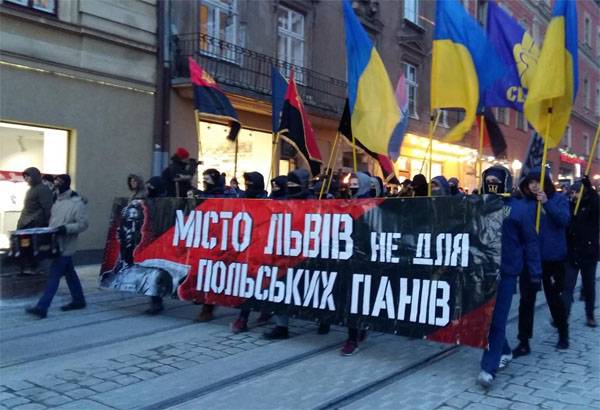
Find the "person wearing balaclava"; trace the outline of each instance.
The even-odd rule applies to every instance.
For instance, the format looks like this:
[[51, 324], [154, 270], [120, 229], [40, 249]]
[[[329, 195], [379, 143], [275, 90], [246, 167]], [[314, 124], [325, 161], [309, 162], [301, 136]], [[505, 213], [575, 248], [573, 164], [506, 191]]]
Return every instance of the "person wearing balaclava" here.
[[412, 184], [412, 188], [415, 197], [424, 197], [428, 196], [428, 186], [427, 181], [424, 175], [422, 174], [418, 174], [413, 177]]
[[460, 183], [458, 179], [455, 177], [453, 177], [448, 180], [449, 188], [449, 195], [454, 196], [464, 196], [464, 193], [460, 191], [459, 187]]
[[377, 176], [373, 177], [370, 177], [370, 191], [369, 196], [373, 198], [386, 196], [385, 195], [385, 190], [383, 182], [381, 178]]
[[287, 196], [287, 175], [282, 175], [276, 177], [271, 180], [271, 193], [269, 196], [270, 199], [285, 199]]
[[[543, 288], [551, 315], [558, 331], [559, 339], [556, 348], [561, 350], [568, 349], [569, 345], [568, 318], [568, 312], [562, 296], [565, 289], [565, 263], [567, 256], [566, 234], [570, 221], [570, 209], [567, 197], [556, 191], [548, 172], [546, 173], [543, 192], [540, 185], [541, 167], [536, 167], [523, 177], [519, 185], [523, 196], [540, 202], [542, 207], [539, 235], [542, 264], [542, 276]], [[518, 339], [520, 343], [513, 351], [514, 358], [530, 354], [529, 339], [532, 337], [536, 295], [539, 288], [531, 286], [530, 281], [522, 281], [520, 286], [519, 323]]]
[[[599, 257], [600, 215], [598, 194], [592, 187], [588, 175], [577, 181], [569, 188], [568, 192], [571, 208], [572, 220], [567, 232], [567, 250], [565, 290], [562, 295], [568, 314], [570, 313], [574, 290], [580, 271], [582, 280], [582, 293], [585, 303], [586, 325], [590, 327], [597, 327], [594, 315], [595, 297], [595, 286], [596, 270]], [[576, 216], [574, 213], [580, 190], [583, 186], [582, 196]]]
[[75, 192], [70, 189], [71, 179], [69, 175], [63, 174], [55, 177], [54, 184], [57, 196], [55, 202], [52, 206], [49, 227], [57, 229], [58, 240], [62, 253], [52, 261], [50, 268], [46, 286], [43, 295], [35, 306], [27, 308], [26, 312], [42, 319], [46, 317], [52, 300], [56, 293], [62, 276], [65, 276], [72, 298], [71, 302], [61, 307], [61, 310], [66, 311], [85, 308], [86, 304], [82, 287], [73, 264], [72, 257], [77, 247], [77, 238], [80, 233], [87, 229], [88, 225], [87, 207], [83, 199]]
[[[484, 194], [496, 194], [505, 195], [504, 200], [505, 217], [502, 224], [500, 272], [495, 304], [488, 336], [488, 347], [483, 353], [480, 364], [481, 370], [477, 379], [478, 383], [487, 389], [491, 386], [499, 368], [504, 368], [512, 358], [511, 348], [506, 338], [506, 327], [513, 296], [516, 291], [517, 282], [519, 278], [531, 282], [533, 286], [539, 286], [541, 277], [541, 262], [539, 240], [535, 230], [535, 219], [532, 210], [535, 205], [535, 201], [525, 198], [508, 197], [512, 190], [512, 175], [508, 169], [498, 164], [482, 172], [483, 185], [482, 190]], [[524, 274], [525, 269], [530, 275]]]
[[189, 162], [188, 164], [189, 153], [186, 149], [179, 147], [171, 158], [169, 166], [163, 170], [161, 176], [166, 186], [167, 196], [170, 197], [185, 197], [191, 186], [190, 182], [193, 176], [189, 174]]
[[441, 176], [437, 176], [432, 179], [431, 184], [431, 196], [446, 196], [450, 195], [450, 186], [448, 182], [445, 177]]

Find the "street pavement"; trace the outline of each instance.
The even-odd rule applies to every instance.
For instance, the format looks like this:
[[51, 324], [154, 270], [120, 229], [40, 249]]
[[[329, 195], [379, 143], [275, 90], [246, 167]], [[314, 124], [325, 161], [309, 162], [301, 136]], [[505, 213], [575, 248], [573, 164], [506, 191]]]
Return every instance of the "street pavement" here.
[[[346, 337], [346, 328], [334, 326], [328, 335], [318, 335], [316, 323], [297, 320], [291, 322], [291, 338], [283, 341], [266, 341], [261, 336], [268, 327], [251, 325], [257, 314], [252, 314], [250, 332], [233, 335], [228, 327], [239, 311], [217, 307], [215, 320], [208, 323], [193, 322], [201, 307], [175, 300], [167, 300], [164, 314], [152, 317], [144, 314], [149, 298], [98, 288], [99, 265], [78, 266], [89, 304], [86, 310], [63, 312], [58, 307], [69, 301], [68, 289], [63, 282], [46, 320], [38, 320], [25, 314], [24, 307], [35, 302], [35, 298], [0, 300], [0, 409], [190, 409], [493, 409], [600, 409], [600, 328], [592, 329], [584, 325], [583, 302], [575, 301], [571, 318], [571, 348], [560, 352], [553, 348], [557, 340], [556, 330], [550, 326], [548, 309], [540, 292], [531, 355], [517, 359], [499, 373], [491, 389], [485, 390], [476, 384], [481, 350], [371, 332], [355, 356], [343, 357], [339, 351]], [[516, 297], [509, 325], [509, 342], [516, 342]]]

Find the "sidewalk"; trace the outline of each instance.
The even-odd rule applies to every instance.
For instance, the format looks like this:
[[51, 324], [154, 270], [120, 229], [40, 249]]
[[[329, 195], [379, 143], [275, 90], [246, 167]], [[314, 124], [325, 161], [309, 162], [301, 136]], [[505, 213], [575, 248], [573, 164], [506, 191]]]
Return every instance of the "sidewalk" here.
[[[318, 409], [335, 408], [480, 409], [499, 408], [522, 409], [600, 409], [600, 362], [599, 329], [584, 327], [583, 303], [577, 301], [572, 308], [571, 348], [565, 352], [555, 351], [556, 331], [550, 326], [548, 307], [538, 308], [531, 355], [514, 361], [500, 373], [491, 390], [485, 391], [475, 384], [481, 351], [372, 332], [356, 356], [342, 357], [339, 350], [346, 336], [345, 328], [333, 326], [329, 335], [317, 335], [315, 323], [292, 320], [291, 339], [275, 342], [264, 340], [261, 335], [268, 328], [251, 326], [250, 332], [234, 335], [228, 330], [238, 311], [217, 307], [217, 320], [202, 324], [192, 322], [200, 307], [175, 300], [167, 300], [165, 313], [152, 318], [142, 313], [148, 306], [148, 298], [97, 288], [98, 266], [79, 266], [89, 306], [83, 311], [61, 312], [59, 306], [69, 300], [68, 291], [64, 282], [46, 320], [36, 320], [26, 315], [22, 310], [35, 299], [0, 300], [0, 409], [159, 409]], [[509, 341], [515, 343], [515, 321], [509, 323]]]

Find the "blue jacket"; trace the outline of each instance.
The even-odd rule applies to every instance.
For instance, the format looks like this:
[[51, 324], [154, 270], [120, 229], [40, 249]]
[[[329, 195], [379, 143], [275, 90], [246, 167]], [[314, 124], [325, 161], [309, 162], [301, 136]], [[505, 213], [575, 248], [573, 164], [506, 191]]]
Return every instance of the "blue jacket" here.
[[566, 233], [570, 222], [570, 207], [566, 196], [560, 193], [554, 193], [543, 206], [540, 225], [540, 241], [542, 261], [562, 261], [566, 259], [567, 255]]
[[539, 238], [535, 230], [535, 214], [531, 212], [532, 204], [535, 209], [535, 201], [513, 197], [505, 199], [505, 218], [503, 222], [502, 231], [501, 274], [507, 276], [519, 276], [526, 267], [532, 280], [539, 281], [541, 277], [541, 260]]

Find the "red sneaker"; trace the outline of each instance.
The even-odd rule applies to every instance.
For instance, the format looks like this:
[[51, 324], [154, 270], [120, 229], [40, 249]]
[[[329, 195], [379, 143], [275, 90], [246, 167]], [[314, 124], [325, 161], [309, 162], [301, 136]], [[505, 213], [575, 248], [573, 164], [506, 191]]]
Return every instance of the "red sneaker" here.
[[247, 320], [239, 319], [236, 320], [236, 321], [232, 323], [231, 327], [232, 333], [236, 334], [239, 333], [248, 331], [247, 322]]
[[341, 351], [341, 354], [345, 356], [350, 356], [354, 354], [359, 350], [357, 341], [348, 339], [345, 343]]

